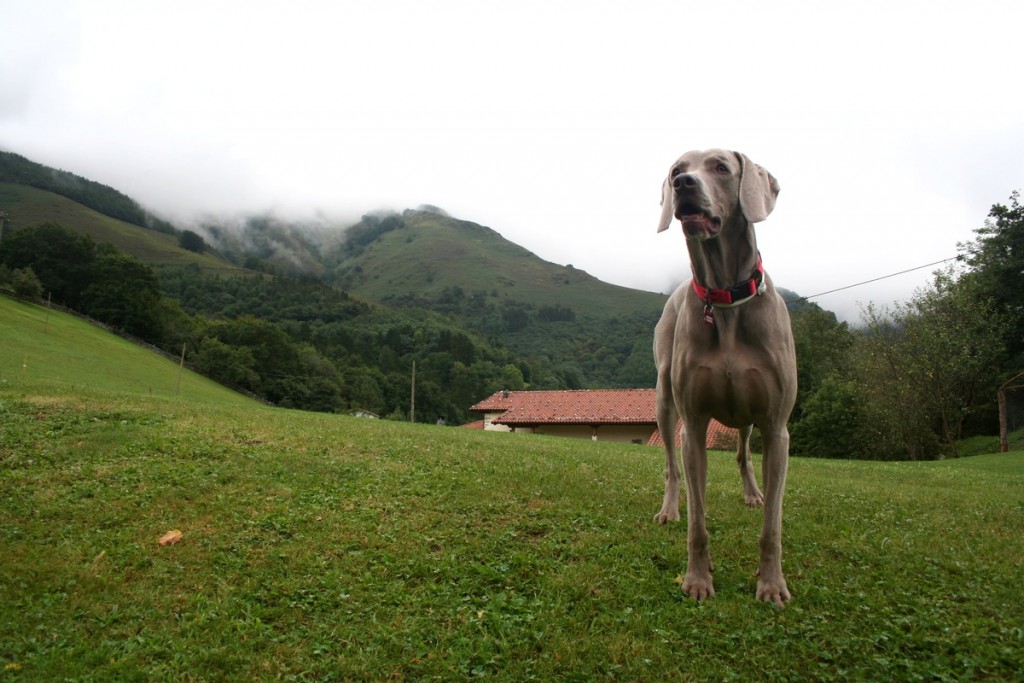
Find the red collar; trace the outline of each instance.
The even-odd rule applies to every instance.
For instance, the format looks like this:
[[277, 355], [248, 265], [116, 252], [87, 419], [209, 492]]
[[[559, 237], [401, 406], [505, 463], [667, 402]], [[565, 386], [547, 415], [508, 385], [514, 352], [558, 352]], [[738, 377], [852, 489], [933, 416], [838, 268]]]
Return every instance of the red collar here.
[[729, 307], [739, 305], [764, 292], [766, 286], [764, 280], [765, 274], [760, 255], [758, 255], [757, 265], [751, 278], [728, 289], [710, 289], [699, 284], [695, 277], [692, 281], [692, 288], [700, 300], [705, 303], [706, 315], [711, 307]]

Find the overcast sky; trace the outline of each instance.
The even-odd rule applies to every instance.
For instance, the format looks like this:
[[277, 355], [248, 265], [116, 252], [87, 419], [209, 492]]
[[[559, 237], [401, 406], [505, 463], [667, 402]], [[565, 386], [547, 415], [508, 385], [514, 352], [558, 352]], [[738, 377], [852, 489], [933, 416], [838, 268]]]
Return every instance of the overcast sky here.
[[[805, 2], [723, 1], [618, 2], [369, 0], [365, 2], [197, 2], [0, 0], [0, 148], [114, 186], [156, 212], [183, 223], [210, 212], [275, 211], [283, 216], [320, 214], [343, 220], [374, 210], [436, 205], [457, 217], [486, 225], [547, 260], [581, 268], [608, 282], [660, 292], [689, 275], [688, 259], [680, 228], [656, 235], [661, 183], [671, 163], [686, 150], [719, 147], [742, 151], [774, 174], [783, 188], [774, 212], [759, 228], [759, 246], [775, 283], [807, 296], [957, 255], [957, 242], [972, 239], [993, 205], [1024, 186], [1024, 97], [1021, 43], [1024, 1]], [[902, 301], [931, 280], [931, 268], [814, 299], [846, 320], [858, 319], [858, 303]]]

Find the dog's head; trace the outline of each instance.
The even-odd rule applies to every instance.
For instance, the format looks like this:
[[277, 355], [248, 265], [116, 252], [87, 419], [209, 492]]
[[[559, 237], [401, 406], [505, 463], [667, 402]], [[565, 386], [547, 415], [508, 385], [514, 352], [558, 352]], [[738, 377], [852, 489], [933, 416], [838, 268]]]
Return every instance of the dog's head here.
[[752, 162], [744, 154], [717, 149], [712, 150], [687, 152], [673, 164], [663, 185], [661, 220], [658, 227], [659, 232], [666, 230], [673, 218], [680, 219], [686, 238], [701, 240], [717, 237], [726, 226], [741, 218], [748, 224], [764, 221], [771, 212], [780, 189], [777, 181], [767, 170]]

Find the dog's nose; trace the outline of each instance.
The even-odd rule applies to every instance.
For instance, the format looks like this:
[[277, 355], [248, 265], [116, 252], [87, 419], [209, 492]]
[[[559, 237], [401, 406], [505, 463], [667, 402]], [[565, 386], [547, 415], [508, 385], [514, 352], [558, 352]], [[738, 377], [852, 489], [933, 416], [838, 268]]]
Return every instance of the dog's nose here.
[[681, 190], [685, 188], [693, 188], [697, 186], [699, 182], [698, 178], [693, 173], [680, 173], [673, 178], [673, 186], [675, 190]]

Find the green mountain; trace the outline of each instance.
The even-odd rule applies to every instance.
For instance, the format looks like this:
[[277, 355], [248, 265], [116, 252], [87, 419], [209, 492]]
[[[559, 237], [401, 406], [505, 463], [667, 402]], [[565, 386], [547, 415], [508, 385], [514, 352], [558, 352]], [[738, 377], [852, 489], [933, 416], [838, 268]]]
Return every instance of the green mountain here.
[[[567, 307], [582, 313], [606, 317], [641, 309], [661, 309], [666, 298], [662, 295], [607, 284], [571, 265], [563, 266], [545, 261], [529, 251], [507, 240], [494, 230], [474, 223], [423, 210], [410, 211], [384, 219], [364, 217], [363, 222], [351, 229], [347, 240], [326, 258], [337, 285], [371, 299], [400, 302], [410, 300], [418, 305], [452, 297], [453, 289], [458, 288], [467, 296], [477, 293], [493, 299], [513, 299], [535, 307]], [[366, 241], [365, 235], [377, 228], [373, 240]]]
[[427, 309], [454, 317], [466, 327], [496, 339], [519, 356], [571, 368], [566, 378], [569, 385], [615, 387], [653, 386], [654, 368], [650, 349], [653, 328], [665, 302], [666, 296], [604, 283], [581, 269], [550, 263], [506, 239], [492, 229], [429, 210], [409, 210], [400, 215], [368, 216], [347, 231], [345, 241], [325, 254], [326, 280], [362, 297], [395, 307]]

